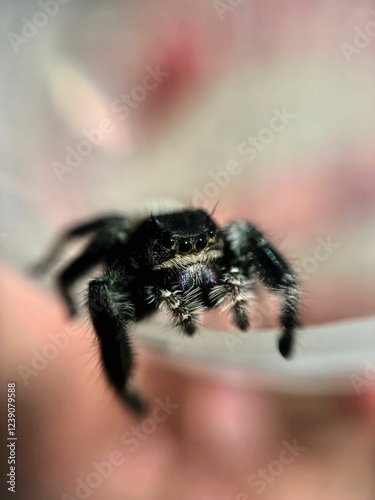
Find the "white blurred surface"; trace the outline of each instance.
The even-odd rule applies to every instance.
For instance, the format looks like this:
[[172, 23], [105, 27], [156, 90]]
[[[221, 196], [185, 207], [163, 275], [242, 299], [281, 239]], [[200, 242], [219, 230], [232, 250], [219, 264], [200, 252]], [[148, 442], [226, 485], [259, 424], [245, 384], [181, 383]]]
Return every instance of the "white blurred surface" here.
[[145, 346], [164, 358], [167, 363], [172, 363], [175, 369], [191, 370], [211, 374], [217, 381], [220, 377], [231, 378], [230, 371], [238, 383], [251, 383], [269, 390], [296, 393], [303, 395], [317, 395], [347, 393], [353, 393], [356, 387], [352, 376], [366, 377], [368, 366], [372, 367], [372, 376], [375, 380], [375, 317], [352, 321], [339, 322], [320, 326], [303, 328], [298, 332], [295, 351], [291, 360], [284, 360], [277, 350], [277, 338], [280, 333], [276, 330], [268, 330], [243, 333], [203, 329], [192, 338], [161, 330], [156, 322], [144, 322], [138, 326], [136, 338]]

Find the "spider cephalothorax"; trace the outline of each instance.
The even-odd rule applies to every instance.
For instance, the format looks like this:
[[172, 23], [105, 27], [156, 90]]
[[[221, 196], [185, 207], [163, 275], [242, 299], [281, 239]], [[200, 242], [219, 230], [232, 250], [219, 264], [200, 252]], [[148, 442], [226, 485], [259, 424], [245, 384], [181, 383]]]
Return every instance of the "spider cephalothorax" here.
[[[150, 270], [184, 268], [188, 265], [200, 261], [212, 261], [222, 252], [223, 242], [217, 226], [204, 210], [185, 210], [176, 212], [156, 215], [152, 215], [140, 224], [134, 232], [132, 241], [129, 241], [129, 250], [135, 257], [134, 261], [147, 266]], [[144, 252], [139, 252], [142, 247]]]
[[122, 215], [112, 215], [97, 219], [77, 227], [65, 233], [48, 257], [38, 268], [42, 272], [54, 261], [63, 244], [72, 238], [92, 233], [92, 237], [82, 254], [70, 263], [58, 276], [59, 287], [72, 315], [76, 314], [76, 304], [71, 292], [71, 285], [84, 273], [98, 263], [102, 263], [104, 270], [102, 276], [90, 282], [88, 289], [88, 309], [99, 343], [103, 365], [109, 381], [124, 401], [138, 412], [144, 408], [141, 397], [129, 388], [129, 380], [134, 362], [134, 358], [129, 340], [129, 329], [131, 325], [156, 311], [160, 306], [164, 306], [169, 312], [174, 325], [187, 335], [192, 336], [198, 327], [199, 314], [205, 309], [218, 307], [230, 309], [234, 324], [241, 330], [249, 329], [248, 302], [254, 281], [258, 281], [280, 296], [281, 302], [280, 322], [283, 329], [279, 339], [279, 350], [284, 357], [288, 357], [292, 351], [294, 334], [299, 325], [299, 284], [295, 275], [283, 258], [273, 247], [266, 236], [247, 221], [241, 220], [219, 227], [205, 210], [188, 208], [162, 213], [153, 213], [141, 218]]

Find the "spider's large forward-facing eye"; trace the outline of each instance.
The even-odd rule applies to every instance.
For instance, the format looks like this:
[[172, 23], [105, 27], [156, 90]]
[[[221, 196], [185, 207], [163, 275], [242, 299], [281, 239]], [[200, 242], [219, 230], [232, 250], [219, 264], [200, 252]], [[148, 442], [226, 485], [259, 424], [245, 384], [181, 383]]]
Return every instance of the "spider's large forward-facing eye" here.
[[189, 253], [192, 249], [192, 245], [190, 242], [186, 241], [182, 242], [180, 242], [178, 247], [178, 251], [181, 253]]
[[163, 242], [163, 246], [168, 249], [172, 248], [174, 245], [175, 241], [173, 239], [169, 238], [168, 238]]
[[195, 244], [195, 246], [196, 250], [200, 250], [204, 249], [207, 245], [207, 241], [206, 238], [198, 238]]

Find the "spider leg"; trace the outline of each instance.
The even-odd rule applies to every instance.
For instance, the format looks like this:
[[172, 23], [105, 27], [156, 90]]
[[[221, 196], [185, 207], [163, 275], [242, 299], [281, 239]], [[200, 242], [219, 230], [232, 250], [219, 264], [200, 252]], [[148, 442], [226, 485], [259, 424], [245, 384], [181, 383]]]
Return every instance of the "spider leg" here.
[[230, 250], [244, 267], [247, 265], [250, 275], [255, 274], [261, 283], [279, 295], [282, 299], [280, 322], [283, 327], [283, 331], [278, 342], [280, 353], [285, 357], [289, 357], [292, 353], [296, 328], [300, 327], [299, 310], [300, 287], [298, 279], [291, 268], [280, 254], [272, 245], [266, 236], [255, 227], [246, 221], [237, 221], [226, 226], [225, 231], [229, 242]]
[[249, 280], [240, 271], [237, 267], [231, 267], [229, 271], [223, 274], [219, 284], [212, 289], [209, 296], [215, 306], [223, 306], [223, 311], [229, 307], [231, 308], [233, 322], [240, 330], [245, 331], [249, 328], [248, 306], [248, 300]]
[[[126, 218], [113, 216], [94, 221], [83, 226], [78, 227], [67, 233], [69, 234], [68, 239], [78, 235], [82, 235], [86, 232], [90, 232], [96, 229], [100, 228], [95, 235], [85, 248], [82, 254], [77, 257], [58, 273], [57, 282], [60, 293], [67, 305], [70, 315], [73, 316], [77, 314], [77, 308], [71, 291], [71, 287], [75, 281], [97, 264], [104, 261], [110, 250], [115, 246], [117, 242], [126, 241], [128, 220]], [[48, 259], [55, 258], [56, 254], [52, 253]], [[63, 238], [67, 238], [66, 234]]]
[[134, 357], [129, 338], [129, 324], [137, 320], [135, 309], [135, 304], [131, 301], [129, 292], [127, 293], [120, 275], [113, 271], [89, 283], [88, 305], [90, 314], [99, 343], [102, 361], [105, 372], [110, 383], [124, 402], [135, 412], [139, 414], [143, 413], [146, 407], [142, 397], [135, 391], [129, 388], [128, 384], [134, 365]]
[[195, 333], [198, 327], [198, 317], [197, 312], [204, 309], [203, 303], [199, 299], [199, 289], [193, 289], [185, 293], [181, 292], [180, 290], [158, 289], [155, 293], [155, 302], [160, 304], [164, 303], [171, 314], [174, 326], [181, 328], [186, 335], [191, 336]]
[[31, 268], [31, 272], [36, 275], [40, 275], [46, 273], [51, 266], [58, 260], [66, 244], [75, 239], [97, 231], [110, 225], [123, 221], [125, 217], [114, 215], [109, 215], [104, 217], [96, 219], [72, 228], [66, 231], [53, 246], [49, 253], [43, 260]]
[[100, 262], [106, 254], [106, 250], [108, 250], [108, 246], [106, 240], [101, 240], [100, 238], [96, 237], [86, 248], [83, 253], [71, 262], [61, 271], [57, 277], [57, 280], [59, 291], [66, 303], [69, 310], [70, 315], [73, 316], [77, 314], [77, 307], [71, 291], [71, 288], [74, 282], [82, 275], [92, 267]]

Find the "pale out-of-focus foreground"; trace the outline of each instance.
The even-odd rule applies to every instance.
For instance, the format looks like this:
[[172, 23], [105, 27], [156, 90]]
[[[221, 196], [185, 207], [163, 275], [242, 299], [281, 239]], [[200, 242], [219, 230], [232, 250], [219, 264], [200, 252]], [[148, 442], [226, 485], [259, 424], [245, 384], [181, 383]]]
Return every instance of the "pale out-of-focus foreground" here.
[[[375, 98], [375, 1], [313, 0], [170, 0], [110, 1], [42, 0], [4, 3], [2, 18], [2, 158], [0, 174], [0, 246], [3, 262], [21, 270], [40, 257], [54, 236], [64, 227], [94, 214], [109, 211], [129, 211], [149, 200], [174, 199], [211, 209], [218, 203], [215, 214], [221, 223], [242, 216], [258, 224], [288, 257], [302, 278], [304, 322], [310, 324], [375, 314], [375, 253]], [[170, 398], [179, 409], [158, 411], [166, 421], [142, 423], [156, 428], [140, 437], [132, 435], [135, 424], [104, 387], [90, 333], [73, 334], [65, 347], [42, 368], [30, 364], [49, 340], [48, 335], [66, 330], [60, 309], [37, 291], [5, 270], [1, 285], [5, 379], [18, 381], [19, 397], [18, 488], [19, 498], [57, 499], [234, 499], [372, 499], [374, 432], [369, 423], [372, 403], [356, 391], [347, 399], [296, 399], [220, 386], [172, 375], [146, 357], [140, 356], [141, 377], [152, 398]], [[112, 456], [113, 462], [106, 472], [98, 472], [94, 465]], [[26, 379], [20, 365], [35, 370]], [[259, 476], [259, 468], [268, 470], [268, 478]], [[296, 439], [301, 448], [289, 450]], [[266, 318], [260, 326], [274, 324]], [[90, 473], [93, 486], [86, 485]]]

